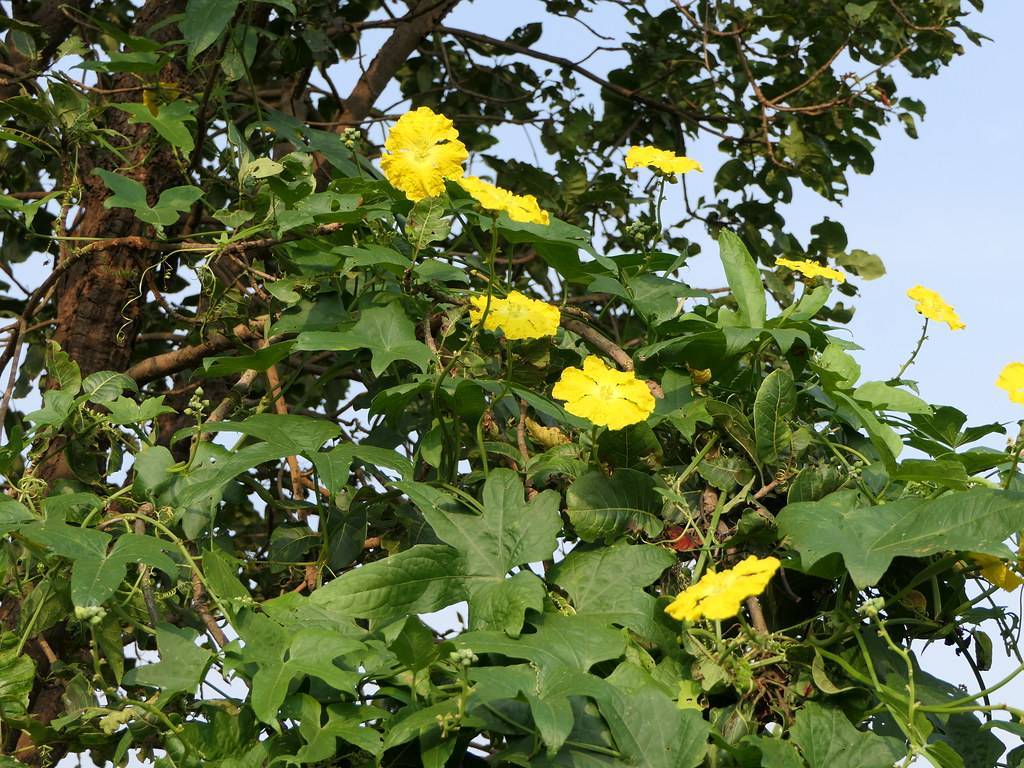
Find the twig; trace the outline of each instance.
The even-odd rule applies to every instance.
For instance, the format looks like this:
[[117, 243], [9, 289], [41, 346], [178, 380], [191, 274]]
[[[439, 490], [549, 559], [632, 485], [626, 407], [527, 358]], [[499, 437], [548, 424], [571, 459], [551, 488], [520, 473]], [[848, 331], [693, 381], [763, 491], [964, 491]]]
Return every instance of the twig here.
[[[196, 365], [206, 356], [228, 350], [235, 344], [235, 340], [215, 332], [210, 338], [199, 344], [185, 347], [159, 354], [141, 361], [129, 368], [126, 374], [141, 385]], [[252, 325], [240, 324], [233, 329], [233, 335], [243, 342], [255, 338], [258, 332]]]
[[193, 570], [191, 578], [193, 593], [192, 606], [200, 616], [209, 632], [219, 647], [223, 648], [227, 645], [228, 640], [223, 631], [209, 611], [204, 586], [197, 570]]
[[[161, 622], [150, 580], [150, 574], [151, 570], [149, 566], [140, 565], [141, 588], [151, 623], [155, 629]], [[142, 519], [136, 518], [133, 524], [134, 532], [138, 535], [145, 535], [145, 525]], [[152, 514], [153, 505], [147, 503], [139, 508], [138, 513], [142, 515]], [[148, 505], [149, 509], [145, 510]]]
[[25, 335], [25, 320], [23, 318], [19, 320], [19, 326], [14, 332], [16, 341], [14, 347], [11, 364], [11, 369], [8, 380], [0, 406], [0, 430], [4, 430], [6, 417], [9, 406], [17, 379], [17, 374], [19, 369], [18, 365]]
[[[283, 396], [282, 385], [275, 365], [270, 365], [265, 372], [269, 391], [269, 396], [272, 400], [275, 412], [280, 415], [287, 415], [289, 411]], [[305, 494], [302, 473], [295, 455], [287, 456], [287, 462], [289, 467], [293, 498], [297, 501], [305, 498]], [[299, 518], [304, 520], [305, 514], [300, 511]]]
[[770, 634], [759, 599], [755, 596], [746, 598], [745, 603], [751, 618], [754, 627], [759, 633], [766, 634]]

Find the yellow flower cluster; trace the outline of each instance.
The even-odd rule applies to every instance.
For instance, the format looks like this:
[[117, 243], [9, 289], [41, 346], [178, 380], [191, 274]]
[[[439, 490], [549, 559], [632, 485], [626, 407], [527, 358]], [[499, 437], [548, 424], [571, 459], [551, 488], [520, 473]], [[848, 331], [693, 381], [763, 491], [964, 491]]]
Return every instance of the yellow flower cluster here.
[[1015, 568], [1003, 560], [991, 555], [979, 553], [970, 553], [971, 560], [980, 567], [980, 574], [992, 584], [1010, 592], [1014, 591], [1024, 583], [1021, 573], [1024, 569], [1024, 557], [1018, 556], [1018, 561]]
[[1005, 390], [1008, 394], [1009, 398], [1012, 402], [1024, 405], [1024, 363], [1018, 362], [1011, 362], [1005, 366], [997, 378], [996, 385]]
[[470, 299], [471, 304], [470, 315], [471, 322], [478, 325], [483, 319], [483, 327], [490, 331], [502, 330], [507, 339], [513, 340], [536, 339], [555, 335], [560, 323], [560, 312], [558, 308], [548, 303], [530, 298], [517, 291], [512, 291], [506, 299], [491, 296], [489, 307], [487, 296], [475, 296]]
[[571, 367], [564, 370], [552, 391], [553, 397], [566, 402], [565, 409], [572, 414], [588, 420], [594, 424], [616, 430], [645, 421], [655, 408], [655, 400], [645, 381], [636, 378], [634, 372], [624, 372], [608, 366], [600, 357], [588, 356], [583, 362], [583, 369]]
[[673, 175], [693, 171], [703, 172], [703, 168], [699, 162], [686, 157], [677, 155], [671, 151], [659, 149], [651, 146], [633, 146], [627, 152], [625, 159], [626, 168], [650, 167], [669, 175]]
[[547, 225], [550, 220], [548, 213], [540, 208], [535, 197], [531, 195], [520, 196], [474, 177], [463, 178], [463, 163], [468, 157], [468, 152], [451, 120], [424, 106], [403, 115], [390, 130], [384, 145], [386, 151], [381, 158], [382, 173], [392, 185], [406, 194], [407, 199], [415, 202], [430, 197], [440, 196], [444, 191], [446, 179], [457, 180], [464, 189], [485, 208], [494, 211], [505, 211], [513, 221]]
[[696, 621], [702, 618], [713, 620], [724, 620], [737, 615], [744, 599], [761, 594], [780, 566], [780, 561], [774, 557], [760, 558], [752, 555], [732, 568], [717, 573], [711, 572], [705, 574], [698, 582], [679, 594], [664, 610], [674, 619], [684, 621]]
[[920, 285], [917, 285], [907, 291], [907, 296], [916, 303], [915, 309], [921, 314], [928, 319], [946, 323], [953, 330], [958, 330], [966, 327], [952, 307], [936, 292]]
[[458, 133], [451, 120], [425, 107], [421, 107], [402, 116], [390, 130], [384, 145], [386, 152], [381, 158], [381, 167], [385, 176], [394, 187], [404, 192], [409, 200], [415, 201], [440, 195], [444, 190], [444, 179], [461, 177], [463, 173], [462, 163], [468, 158], [467, 148], [458, 138]]
[[498, 212], [505, 211], [511, 220], [519, 222], [547, 225], [550, 221], [549, 214], [540, 208], [534, 195], [517, 195], [507, 190], [475, 177], [465, 177], [458, 180], [459, 185], [467, 192], [485, 209]]
[[813, 261], [807, 260], [792, 260], [784, 258], [777, 258], [776, 264], [798, 272], [808, 277], [822, 277], [842, 283], [846, 280], [845, 274], [839, 270], [821, 265]]

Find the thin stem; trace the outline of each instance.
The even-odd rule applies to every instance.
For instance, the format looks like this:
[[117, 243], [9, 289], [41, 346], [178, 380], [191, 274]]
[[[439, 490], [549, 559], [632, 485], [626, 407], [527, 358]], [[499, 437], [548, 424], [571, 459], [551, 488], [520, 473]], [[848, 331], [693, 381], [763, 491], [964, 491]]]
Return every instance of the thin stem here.
[[920, 352], [927, 337], [927, 333], [929, 322], [928, 318], [925, 317], [921, 334], [910, 356], [901, 367], [896, 375], [891, 381], [895, 383], [902, 381], [902, 376], [911, 365], [915, 362], [916, 358]]

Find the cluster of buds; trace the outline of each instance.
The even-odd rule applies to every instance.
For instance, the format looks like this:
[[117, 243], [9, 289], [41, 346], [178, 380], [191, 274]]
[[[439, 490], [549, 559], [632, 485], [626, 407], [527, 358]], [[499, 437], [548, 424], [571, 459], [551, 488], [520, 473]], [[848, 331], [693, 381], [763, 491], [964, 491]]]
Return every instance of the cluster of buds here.
[[359, 145], [362, 137], [360, 132], [357, 128], [345, 128], [341, 135], [341, 138], [346, 147], [350, 150], [355, 151]]
[[77, 606], [76, 604], [74, 613], [76, 619], [94, 625], [98, 625], [106, 616], [106, 609], [101, 606]]
[[885, 606], [885, 600], [879, 596], [866, 601], [857, 609], [859, 613], [869, 618], [873, 618], [877, 617], [879, 613]]
[[638, 219], [626, 225], [623, 230], [625, 235], [635, 241], [643, 243], [658, 233], [658, 225], [653, 221], [646, 219]]
[[455, 664], [462, 667], [467, 667], [479, 661], [479, 657], [469, 648], [462, 648], [454, 651], [449, 654], [449, 659]]
[[184, 411], [185, 414], [196, 416], [197, 420], [201, 420], [205, 406], [205, 402], [203, 399], [204, 391], [201, 386], [195, 389]]
[[437, 714], [435, 719], [441, 731], [441, 738], [446, 738], [450, 732], [459, 730], [460, 724], [460, 715], [456, 713]]

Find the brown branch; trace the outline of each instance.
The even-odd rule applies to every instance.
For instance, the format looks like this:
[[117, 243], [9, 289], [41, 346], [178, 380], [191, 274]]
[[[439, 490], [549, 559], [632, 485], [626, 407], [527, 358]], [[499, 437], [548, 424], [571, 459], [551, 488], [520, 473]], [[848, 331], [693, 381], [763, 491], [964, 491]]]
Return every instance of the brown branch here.
[[514, 53], [545, 61], [571, 71], [599, 85], [608, 92], [626, 100], [638, 102], [691, 123], [700, 129], [727, 141], [742, 142], [742, 140], [719, 131], [704, 124], [709, 118], [699, 113], [682, 109], [671, 103], [613, 83], [567, 58], [547, 53], [513, 43], [466, 30], [440, 26], [440, 31], [458, 38], [467, 39]]
[[766, 634], [770, 634], [759, 599], [755, 596], [746, 598], [745, 603], [751, 618], [754, 627], [759, 633]]
[[383, 44], [344, 102], [344, 110], [338, 117], [358, 122], [368, 116], [371, 108], [400, 67], [405, 64], [409, 56], [426, 36], [438, 27], [443, 19], [460, 0], [419, 0], [407, 15], [397, 20], [392, 34]]
[[[270, 365], [265, 373], [269, 390], [268, 394], [273, 403], [275, 412], [280, 415], [286, 415], [290, 412], [284, 399], [281, 382], [275, 365]], [[296, 455], [291, 455], [286, 458], [289, 467], [293, 498], [297, 501], [304, 499], [305, 495], [302, 473]], [[300, 519], [305, 519], [305, 514], [299, 513]]]
[[[230, 349], [236, 342], [236, 340], [214, 332], [210, 338], [199, 344], [182, 348], [159, 354], [141, 361], [129, 368], [126, 374], [140, 384], [144, 384], [194, 366], [201, 362], [204, 357]], [[242, 342], [257, 338], [258, 332], [252, 325], [240, 324], [233, 329], [234, 336]]]
[[[258, 370], [249, 369], [244, 371], [228, 393], [208, 416], [204, 423], [219, 423], [227, 416], [233, 405], [239, 403], [243, 394], [247, 392], [258, 375]], [[203, 432], [199, 438], [203, 440], [212, 440], [214, 432]]]
[[207, 629], [219, 647], [223, 648], [227, 645], [228, 640], [223, 631], [209, 611], [205, 590], [198, 571], [193, 570], [191, 579], [193, 592], [192, 605], [203, 621]]

